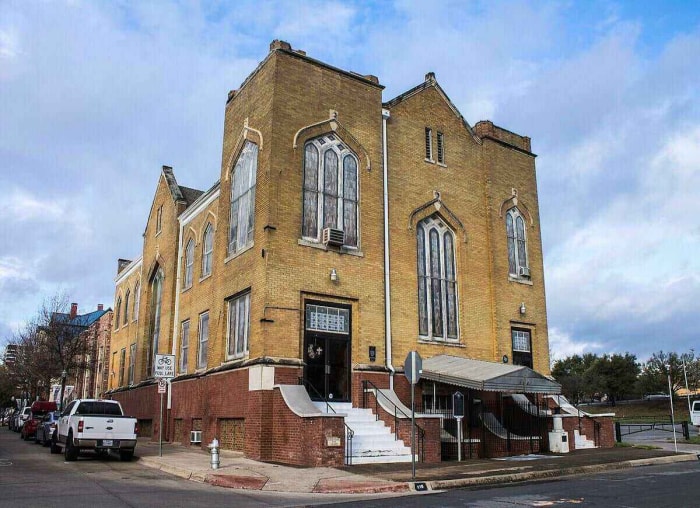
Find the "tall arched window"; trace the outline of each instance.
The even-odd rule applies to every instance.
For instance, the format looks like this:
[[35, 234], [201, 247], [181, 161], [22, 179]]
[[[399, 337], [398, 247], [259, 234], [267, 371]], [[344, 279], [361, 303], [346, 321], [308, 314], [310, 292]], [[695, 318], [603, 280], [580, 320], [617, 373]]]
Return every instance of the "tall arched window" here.
[[213, 232], [214, 232], [212, 224], [208, 223], [205, 230], [203, 237], [202, 258], [202, 277], [206, 276], [211, 274], [212, 268], [213, 246]]
[[135, 286], [134, 295], [133, 314], [132, 318], [133, 322], [138, 320], [138, 316], [140, 301], [140, 282], [137, 282]]
[[128, 316], [129, 312], [128, 311], [129, 307], [130, 295], [130, 290], [127, 289], [125, 296], [124, 302], [123, 321], [123, 325], [127, 325], [128, 323]]
[[303, 214], [302, 237], [312, 241], [320, 241], [323, 228], [333, 228], [344, 231], [344, 245], [354, 247], [358, 245], [358, 164], [356, 155], [334, 134], [328, 134], [309, 141], [305, 144]]
[[528, 264], [525, 228], [525, 222], [520, 212], [516, 206], [507, 211], [506, 216], [506, 225], [508, 248], [509, 272], [513, 277], [517, 277], [530, 278], [530, 272]]
[[421, 337], [436, 340], [457, 340], [458, 336], [456, 270], [455, 266], [454, 235], [439, 217], [433, 216], [425, 219], [417, 225], [417, 262], [418, 284], [419, 322], [419, 333]]
[[161, 310], [163, 283], [164, 274], [161, 268], [158, 268], [151, 282], [151, 318], [150, 322], [151, 338], [148, 355], [148, 375], [153, 376], [153, 365], [154, 355], [158, 353], [161, 322]]
[[184, 288], [186, 289], [192, 286], [193, 276], [194, 250], [194, 240], [191, 238], [187, 244], [185, 252], [184, 283]]
[[122, 299], [120, 295], [117, 300], [115, 308], [115, 315], [114, 326], [115, 330], [119, 328], [120, 322], [121, 311], [122, 303]]
[[233, 254], [246, 248], [252, 244], [253, 238], [255, 194], [258, 152], [258, 148], [256, 144], [246, 141], [231, 174], [231, 197], [230, 220], [228, 253]]

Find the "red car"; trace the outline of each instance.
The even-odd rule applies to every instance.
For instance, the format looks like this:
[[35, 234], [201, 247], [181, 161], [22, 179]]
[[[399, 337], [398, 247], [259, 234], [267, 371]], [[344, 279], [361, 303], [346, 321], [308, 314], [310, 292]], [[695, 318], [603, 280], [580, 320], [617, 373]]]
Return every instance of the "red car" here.
[[24, 440], [35, 439], [38, 426], [39, 426], [43, 417], [48, 413], [57, 410], [57, 406], [56, 402], [42, 401], [34, 401], [31, 406], [30, 416], [23, 426], [20, 432], [20, 437]]

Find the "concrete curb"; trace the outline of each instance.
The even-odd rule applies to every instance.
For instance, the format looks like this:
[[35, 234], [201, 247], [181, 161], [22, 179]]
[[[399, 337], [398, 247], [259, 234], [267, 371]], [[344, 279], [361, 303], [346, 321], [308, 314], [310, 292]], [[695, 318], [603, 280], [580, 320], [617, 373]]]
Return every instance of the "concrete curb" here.
[[[671, 456], [645, 459], [638, 459], [611, 463], [572, 467], [568, 468], [499, 475], [449, 480], [441, 480], [426, 482], [429, 490], [442, 490], [475, 486], [502, 484], [567, 476], [571, 475], [592, 473], [637, 467], [698, 460], [698, 456], [694, 454], [680, 454]], [[408, 486], [414, 486], [417, 482], [411, 482]]]

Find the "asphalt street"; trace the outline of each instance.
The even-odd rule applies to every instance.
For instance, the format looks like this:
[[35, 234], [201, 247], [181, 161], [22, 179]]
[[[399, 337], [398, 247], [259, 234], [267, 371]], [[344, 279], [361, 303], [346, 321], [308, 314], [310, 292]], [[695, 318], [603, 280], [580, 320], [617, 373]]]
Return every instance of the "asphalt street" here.
[[1, 427], [0, 432], [0, 507], [22, 508], [27, 507], [115, 508], [132, 507], [204, 507], [209, 508], [217, 506], [258, 507], [308, 506], [348, 500], [364, 500], [366, 496], [315, 494], [271, 493], [258, 491], [226, 489], [186, 480], [140, 465], [137, 460], [130, 462], [121, 462], [115, 454], [104, 460], [89, 452], [83, 453], [76, 462], [65, 462], [62, 455], [51, 455], [48, 448], [20, 439], [18, 434]]
[[671, 465], [642, 467], [593, 475], [585, 475], [543, 482], [536, 482], [481, 490], [458, 489], [440, 493], [400, 498], [337, 504], [336, 507], [388, 508], [395, 507], [409, 508], [414, 507], [506, 508], [511, 507], [564, 507], [568, 506], [618, 508], [680, 508], [699, 506], [696, 487], [700, 482], [700, 462], [685, 462]]

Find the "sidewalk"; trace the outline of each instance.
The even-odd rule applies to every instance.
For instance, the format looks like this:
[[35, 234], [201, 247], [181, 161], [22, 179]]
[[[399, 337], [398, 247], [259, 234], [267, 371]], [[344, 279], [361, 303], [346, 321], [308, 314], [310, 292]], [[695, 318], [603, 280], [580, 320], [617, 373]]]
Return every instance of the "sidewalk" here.
[[445, 462], [438, 464], [416, 464], [416, 480], [412, 479], [411, 464], [376, 464], [349, 466], [341, 468], [302, 468], [259, 462], [247, 459], [239, 452], [221, 451], [219, 470], [210, 469], [210, 454], [198, 448], [163, 443], [163, 457], [159, 457], [159, 444], [140, 439], [135, 452], [139, 463], [190, 480], [228, 488], [301, 493], [355, 493], [406, 492], [418, 490], [437, 490], [462, 487], [500, 484], [635, 467], [646, 465], [698, 460], [700, 446], [684, 445], [685, 453], [676, 454], [672, 451], [660, 449], [650, 450], [630, 447], [606, 449], [582, 450], [559, 456], [547, 455], [512, 457], [505, 459], [473, 459], [460, 462]]

